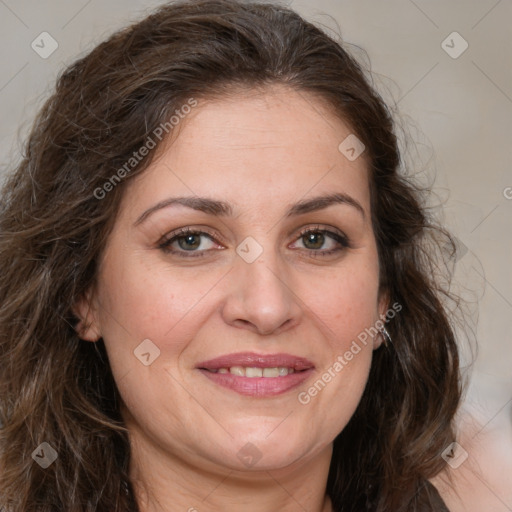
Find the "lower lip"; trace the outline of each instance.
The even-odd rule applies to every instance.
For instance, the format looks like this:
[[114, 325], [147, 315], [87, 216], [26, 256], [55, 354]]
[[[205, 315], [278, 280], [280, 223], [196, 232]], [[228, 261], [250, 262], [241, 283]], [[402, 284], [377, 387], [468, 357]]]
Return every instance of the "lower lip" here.
[[243, 377], [234, 375], [230, 373], [216, 373], [203, 369], [199, 369], [200, 372], [213, 382], [221, 386], [232, 390], [242, 395], [257, 397], [266, 397], [280, 395], [300, 385], [313, 373], [314, 369], [310, 369], [279, 377]]

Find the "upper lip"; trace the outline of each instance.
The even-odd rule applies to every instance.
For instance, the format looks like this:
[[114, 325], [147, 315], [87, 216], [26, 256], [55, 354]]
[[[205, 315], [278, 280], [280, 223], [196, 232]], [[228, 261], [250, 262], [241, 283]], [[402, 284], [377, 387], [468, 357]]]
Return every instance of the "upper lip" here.
[[214, 370], [222, 368], [229, 368], [235, 366], [264, 368], [271, 367], [283, 367], [292, 368], [297, 371], [306, 370], [315, 367], [312, 362], [305, 358], [284, 353], [268, 354], [259, 354], [251, 352], [243, 352], [224, 355], [202, 362], [196, 365], [197, 368], [202, 369]]

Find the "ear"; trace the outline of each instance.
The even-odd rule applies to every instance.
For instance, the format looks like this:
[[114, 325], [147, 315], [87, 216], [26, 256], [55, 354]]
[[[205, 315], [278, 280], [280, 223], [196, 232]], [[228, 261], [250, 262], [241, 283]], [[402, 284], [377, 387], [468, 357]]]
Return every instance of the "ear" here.
[[389, 293], [387, 290], [379, 294], [378, 306], [379, 318], [384, 319], [390, 307], [390, 300]]
[[96, 342], [101, 338], [101, 332], [99, 327], [97, 303], [92, 288], [73, 305], [72, 310], [79, 321], [75, 327], [75, 329], [80, 338], [87, 341]]
[[[377, 325], [382, 326], [386, 321], [386, 313], [388, 312], [390, 300], [389, 299], [389, 291], [384, 291], [379, 295], [378, 306], [379, 319]], [[380, 334], [377, 336], [375, 336], [373, 342], [374, 346], [374, 350], [378, 349], [384, 342], [388, 342], [384, 334]]]

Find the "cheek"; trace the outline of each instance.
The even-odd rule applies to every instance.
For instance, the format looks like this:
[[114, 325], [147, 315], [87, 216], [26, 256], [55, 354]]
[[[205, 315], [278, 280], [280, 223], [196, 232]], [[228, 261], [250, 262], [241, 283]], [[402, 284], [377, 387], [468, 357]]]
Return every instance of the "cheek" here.
[[106, 346], [111, 367], [116, 380], [120, 381], [129, 373], [146, 375], [148, 369], [140, 358], [148, 352], [152, 369], [161, 369], [162, 363], [171, 367], [176, 366], [179, 357], [195, 334], [200, 323], [201, 312], [204, 307], [202, 300], [214, 283], [211, 276], [203, 280], [192, 281], [179, 277], [176, 272], [171, 272], [166, 268], [150, 268], [136, 260], [115, 264], [113, 260], [106, 263], [102, 272], [100, 294], [100, 330]]
[[304, 302], [322, 322], [331, 334], [329, 338], [335, 340], [336, 349], [341, 349], [350, 344], [350, 340], [355, 339], [361, 332], [373, 325], [378, 318], [378, 265], [368, 257], [365, 261], [361, 258], [356, 264], [347, 265], [326, 278], [319, 280], [313, 290], [304, 287], [302, 292], [307, 298]]
[[306, 409], [305, 414], [311, 418], [312, 428], [324, 432], [324, 438], [333, 439], [347, 424], [355, 411], [363, 393], [367, 382], [373, 354], [373, 332], [371, 328], [377, 319], [377, 283], [375, 271], [348, 275], [331, 281], [329, 285], [315, 294], [312, 309], [319, 320], [316, 324], [318, 329], [323, 331], [325, 343], [323, 347], [325, 355], [321, 371], [316, 380], [310, 383], [308, 387], [299, 390], [298, 403]]
[[[130, 334], [130, 338], [135, 341], [150, 338], [161, 341], [168, 337], [177, 338], [173, 333], [182, 330], [184, 326], [190, 324], [189, 314], [198, 315], [204, 306], [206, 296], [219, 278], [212, 274], [197, 272], [183, 272], [161, 264], [150, 266], [138, 257], [116, 265], [110, 263], [105, 265], [102, 278], [104, 284], [102, 296], [106, 311], [101, 324], [108, 329], [113, 324], [116, 331], [123, 329]], [[116, 340], [116, 335], [110, 337]]]

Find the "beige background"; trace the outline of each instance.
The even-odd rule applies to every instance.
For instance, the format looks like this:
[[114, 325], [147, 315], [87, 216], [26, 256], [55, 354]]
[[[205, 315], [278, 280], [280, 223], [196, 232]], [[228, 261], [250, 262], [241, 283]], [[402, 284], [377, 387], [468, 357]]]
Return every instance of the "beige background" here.
[[[397, 106], [401, 126], [418, 144], [406, 154], [417, 172], [425, 171], [434, 181], [434, 199], [443, 204], [441, 219], [456, 235], [463, 252], [456, 266], [454, 289], [471, 302], [467, 307], [469, 325], [478, 340], [479, 350], [471, 372], [471, 383], [461, 419], [463, 433], [458, 440], [469, 458], [453, 473], [465, 504], [450, 495], [446, 498], [452, 511], [499, 512], [512, 511], [512, 209], [512, 2], [508, 0], [459, 1], [425, 0], [315, 0], [297, 0], [285, 2], [313, 21], [336, 33], [339, 25], [343, 39], [368, 51], [377, 86], [385, 98]], [[35, 112], [52, 86], [58, 72], [117, 28], [139, 17], [161, 2], [145, 0], [56, 0], [50, 1], [0, 0], [0, 60], [2, 72], [0, 78], [0, 150], [3, 176], [8, 161], [15, 160], [18, 152], [17, 137], [25, 135]], [[58, 49], [45, 60], [30, 45], [44, 30], [58, 42]], [[364, 59], [364, 54], [355, 46], [356, 56]], [[465, 45], [469, 46], [459, 57], [453, 58]]]

